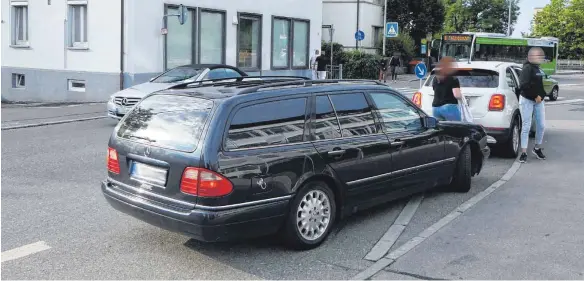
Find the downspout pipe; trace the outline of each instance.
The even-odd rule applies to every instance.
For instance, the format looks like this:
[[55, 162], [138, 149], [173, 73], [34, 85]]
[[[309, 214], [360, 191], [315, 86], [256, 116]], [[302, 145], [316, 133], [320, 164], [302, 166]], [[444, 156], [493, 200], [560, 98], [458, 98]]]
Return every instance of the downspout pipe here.
[[125, 70], [124, 59], [124, 53], [125, 43], [124, 45], [125, 35], [124, 29], [125, 21], [125, 0], [120, 0], [121, 4], [120, 23], [121, 24], [120, 31], [120, 83], [120, 90], [124, 90], [124, 74]]

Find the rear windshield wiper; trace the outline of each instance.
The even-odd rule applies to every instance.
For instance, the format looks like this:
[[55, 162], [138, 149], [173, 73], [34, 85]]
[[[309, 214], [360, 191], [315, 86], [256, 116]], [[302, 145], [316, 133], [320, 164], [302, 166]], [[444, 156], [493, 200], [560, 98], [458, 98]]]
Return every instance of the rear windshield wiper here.
[[133, 135], [126, 135], [127, 137], [132, 138], [138, 139], [145, 140], [152, 143], [156, 142], [156, 140], [146, 137], [139, 136]]

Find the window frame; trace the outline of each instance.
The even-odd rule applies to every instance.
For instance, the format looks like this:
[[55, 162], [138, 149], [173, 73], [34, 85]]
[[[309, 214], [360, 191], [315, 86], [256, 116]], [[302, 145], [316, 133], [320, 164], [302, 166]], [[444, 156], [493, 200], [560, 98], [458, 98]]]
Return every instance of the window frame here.
[[[68, 21], [67, 25], [68, 29], [68, 49], [88, 49], [88, 42], [89, 42], [87, 33], [88, 33], [88, 1], [67, 1], [67, 13]], [[74, 9], [76, 8], [80, 8], [80, 25], [79, 29], [81, 33], [80, 39], [86, 41], [75, 41], [75, 24]], [[84, 31], [87, 30], [87, 32]]]
[[[383, 40], [384, 38], [384, 29], [382, 26], [372, 25], [373, 32], [372, 41], [372, 47], [376, 48], [376, 45], [380, 39]], [[377, 28], [380, 32], [376, 32]], [[383, 53], [382, 55], [384, 55]]]
[[201, 13], [212, 13], [219, 14], [222, 16], [222, 20], [221, 41], [222, 39], [221, 48], [221, 62], [214, 64], [225, 64], [226, 56], [226, 27], [227, 11], [225, 10], [206, 8], [199, 7], [195, 9], [197, 17], [195, 27], [194, 29], [196, 33], [196, 41], [195, 45], [196, 53], [196, 64], [199, 64], [201, 60], [201, 17]]
[[[513, 71], [512, 67], [506, 67], [505, 74], [505, 78], [507, 86], [510, 89], [514, 90], [519, 87], [519, 82], [517, 77], [516, 76], [515, 71]], [[512, 87], [507, 80], [507, 75], [510, 75], [511, 77], [512, 83], [515, 84], [515, 87]]]
[[[304, 70], [309, 69], [310, 65], [310, 39], [311, 21], [308, 19], [297, 18], [281, 16], [272, 15], [271, 25], [271, 29], [270, 56], [270, 66], [271, 70]], [[287, 50], [287, 66], [283, 67], [278, 66], [274, 66], [274, 58], [273, 54], [274, 42], [274, 26], [275, 20], [283, 20], [288, 21], [289, 25], [288, 35]], [[294, 22], [302, 22], [306, 23], [308, 27], [308, 31], [306, 35], [306, 41], [307, 39], [305, 66], [294, 66], [293, 60], [294, 44]]]
[[[245, 12], [238, 12], [237, 15], [238, 23], [236, 35], [236, 66], [243, 71], [247, 71], [251, 72], [255, 71], [259, 71], [262, 69], [263, 45], [263, 15], [261, 14]], [[239, 26], [242, 17], [254, 18], [259, 21], [259, 45], [258, 62], [257, 60], [258, 67], [239, 67], [240, 56], [239, 47], [240, 47], [239, 40], [240, 31]]]
[[[25, 89], [26, 87], [26, 75], [22, 73], [12, 73], [12, 89]], [[20, 85], [19, 81], [24, 81], [24, 85]]]
[[410, 134], [415, 132], [419, 132], [419, 130], [405, 130], [398, 132], [387, 132], [384, 125], [383, 118], [378, 112], [380, 111], [371, 95], [374, 94], [387, 94], [392, 96], [410, 106], [419, 116], [421, 124], [422, 124], [421, 129], [425, 129], [423, 121], [423, 118], [428, 117], [428, 116], [423, 110], [416, 106], [413, 102], [397, 92], [385, 90], [370, 90], [365, 92], [365, 95], [370, 105], [373, 110], [373, 114], [380, 127], [381, 132], [387, 135], [399, 135]]
[[[86, 80], [76, 79], [67, 79], [67, 87], [68, 91], [75, 92], [86, 92], [87, 85], [87, 81]], [[82, 88], [73, 86], [74, 83], [83, 83], [84, 87]]]
[[[30, 48], [29, 37], [29, 5], [28, 1], [19, 1], [12, 0], [10, 3], [10, 21], [11, 47], [20, 48]], [[23, 15], [25, 15], [25, 19], [22, 20], [22, 24], [24, 25], [23, 30], [23, 40], [19, 40], [18, 36], [17, 19], [16, 15], [18, 9], [26, 9], [26, 12], [23, 12]]]
[[[311, 120], [313, 103], [311, 94], [302, 94], [298, 95], [293, 95], [289, 96], [265, 99], [260, 99], [242, 103], [232, 107], [225, 123], [225, 126], [222, 133], [221, 147], [221, 151], [229, 153], [230, 152], [245, 151], [263, 149], [275, 147], [279, 147], [299, 145], [310, 143], [309, 126]], [[231, 124], [235, 116], [241, 109], [256, 105], [269, 103], [288, 100], [292, 100], [293, 99], [306, 99], [305, 107], [304, 120], [303, 139], [301, 142], [281, 144], [269, 145], [247, 148], [229, 148], [227, 145], [227, 141]]]
[[[192, 22], [192, 32], [191, 36], [192, 40], [191, 45], [191, 64], [196, 64], [196, 58], [198, 42], [197, 30], [198, 26], [198, 18], [197, 7], [191, 6], [185, 6], [188, 12], [188, 16], [193, 17]], [[168, 34], [164, 34], [163, 39], [163, 71], [164, 73], [176, 67], [172, 67], [171, 69], [168, 68]], [[179, 8], [179, 5], [174, 4], [170, 4], [164, 3], [164, 15], [168, 14], [169, 9], [175, 8]], [[168, 32], [168, 21], [169, 17], [164, 17], [164, 27]]]

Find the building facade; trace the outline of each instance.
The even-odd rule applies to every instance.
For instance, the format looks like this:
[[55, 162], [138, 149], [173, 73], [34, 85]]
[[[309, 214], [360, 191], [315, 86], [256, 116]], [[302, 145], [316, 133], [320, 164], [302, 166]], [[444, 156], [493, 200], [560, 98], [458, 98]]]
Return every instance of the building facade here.
[[[227, 64], [237, 66], [252, 75], [298, 75], [309, 76], [308, 64], [310, 56], [316, 49], [320, 49], [322, 17], [322, 0], [179, 0], [2, 0], [2, 100], [13, 101], [105, 101], [114, 92], [146, 81], [165, 70], [179, 65], [192, 64]], [[180, 24], [177, 16], [180, 3], [187, 8], [185, 24]]]
[[[342, 44], [345, 49], [356, 49], [357, 47], [362, 51], [370, 53], [375, 53], [380, 52], [380, 46], [382, 41], [384, 29], [384, 0], [322, 0], [323, 10], [322, 20], [324, 25], [333, 25], [335, 30], [333, 36], [333, 41]], [[360, 29], [365, 34], [365, 38], [359, 42], [355, 38], [355, 32]], [[323, 40], [329, 42], [329, 34], [328, 30], [323, 29], [322, 34]]]

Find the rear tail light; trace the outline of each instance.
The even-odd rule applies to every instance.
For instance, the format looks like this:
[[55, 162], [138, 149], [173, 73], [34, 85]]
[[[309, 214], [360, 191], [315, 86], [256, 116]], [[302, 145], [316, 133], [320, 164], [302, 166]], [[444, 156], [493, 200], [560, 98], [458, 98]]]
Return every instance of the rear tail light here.
[[491, 96], [491, 98], [489, 102], [489, 111], [503, 111], [503, 110], [505, 106], [505, 96], [501, 94], [495, 94]]
[[416, 92], [412, 98], [412, 100], [417, 106], [421, 108], [422, 106], [422, 93], [420, 92]]
[[115, 149], [108, 147], [107, 161], [107, 165], [108, 171], [113, 173], [118, 174], [120, 173], [120, 169], [118, 155], [117, 151]]
[[180, 188], [183, 193], [194, 195], [201, 197], [217, 197], [224, 196], [232, 192], [233, 187], [230, 181], [224, 177], [214, 172], [201, 168], [187, 167], [184, 171], [182, 176]]

